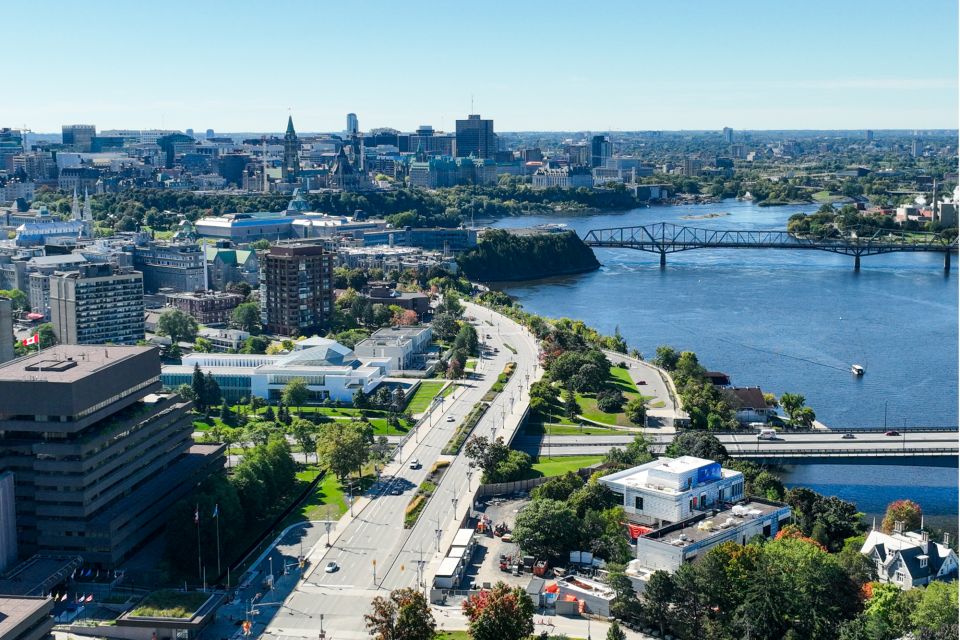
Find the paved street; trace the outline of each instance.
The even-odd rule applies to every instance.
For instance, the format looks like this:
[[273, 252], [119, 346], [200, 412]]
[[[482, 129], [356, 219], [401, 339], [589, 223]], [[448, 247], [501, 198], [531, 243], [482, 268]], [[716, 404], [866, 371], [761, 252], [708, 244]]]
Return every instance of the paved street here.
[[[754, 455], [766, 452], [795, 452], [799, 455], [826, 450], [842, 453], [865, 450], [897, 454], [905, 449], [910, 450], [952, 449], [955, 455], [957, 451], [957, 432], [909, 430], [901, 431], [899, 436], [887, 436], [880, 432], [856, 433], [853, 438], [843, 438], [843, 432], [783, 433], [775, 440], [759, 440], [754, 431], [740, 434], [720, 434], [716, 436], [732, 455]], [[550, 436], [549, 452], [552, 457], [563, 456], [602, 454], [615, 446], [624, 446], [633, 440], [632, 436], [608, 435], [574, 436]], [[514, 444], [515, 448], [535, 454], [539, 452], [547, 453], [547, 442], [539, 436], [520, 436]], [[673, 434], [647, 430], [646, 435], [654, 445], [654, 451], [660, 452], [672, 438]]]
[[[395, 588], [418, 584], [418, 564], [422, 565], [426, 584], [443, 555], [437, 552], [439, 528], [439, 548], [445, 553], [457, 528], [469, 509], [479, 478], [462, 455], [454, 459], [414, 529], [403, 530], [403, 514], [416, 486], [422, 482], [459, 424], [492, 385], [503, 368], [511, 360], [517, 363], [516, 372], [476, 427], [474, 434], [509, 436], [517, 428], [524, 412], [527, 385], [540, 376], [536, 367], [538, 348], [535, 339], [517, 324], [476, 305], [468, 304], [466, 314], [474, 318], [485, 352], [474, 376], [432, 411], [432, 415], [406, 443], [397, 461], [385, 468], [381, 484], [354, 505], [354, 517], [347, 514], [339, 524], [330, 550], [320, 543], [307, 553], [312, 565], [284, 603], [283, 615], [266, 614], [267, 637], [316, 638], [321, 613], [324, 617], [324, 628], [336, 638], [368, 638], [362, 618], [374, 596]], [[341, 568], [333, 573], [325, 573], [324, 566], [334, 560]], [[421, 469], [409, 469], [409, 462], [416, 457], [422, 464]], [[404, 491], [397, 497], [388, 492], [395, 485]]]

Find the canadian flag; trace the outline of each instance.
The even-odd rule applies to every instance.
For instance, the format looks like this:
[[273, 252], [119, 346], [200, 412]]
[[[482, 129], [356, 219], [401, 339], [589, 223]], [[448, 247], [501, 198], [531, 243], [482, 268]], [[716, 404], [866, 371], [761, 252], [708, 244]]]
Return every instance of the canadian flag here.
[[29, 338], [23, 340], [22, 342], [24, 346], [37, 345], [39, 344], [39, 335], [40, 334], [36, 333]]

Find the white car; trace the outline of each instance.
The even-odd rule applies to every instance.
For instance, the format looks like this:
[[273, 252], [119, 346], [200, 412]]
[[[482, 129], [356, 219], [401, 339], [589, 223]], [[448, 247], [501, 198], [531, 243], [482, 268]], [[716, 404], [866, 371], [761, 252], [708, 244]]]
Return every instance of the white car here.
[[339, 566], [336, 562], [332, 561], [326, 565], [325, 570], [326, 573], [333, 573], [339, 570]]
[[421, 465], [420, 461], [417, 459], [413, 459], [409, 464], [409, 468], [412, 469], [418, 469], [422, 466]]
[[451, 422], [449, 423], [455, 422], [455, 418], [453, 416], [449, 416], [446, 418], [446, 422]]

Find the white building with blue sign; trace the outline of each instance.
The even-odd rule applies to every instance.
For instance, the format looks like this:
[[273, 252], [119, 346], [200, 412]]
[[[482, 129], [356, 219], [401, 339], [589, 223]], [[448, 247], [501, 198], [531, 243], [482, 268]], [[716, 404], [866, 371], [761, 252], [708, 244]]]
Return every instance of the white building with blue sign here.
[[718, 462], [689, 456], [675, 458], [662, 457], [657, 460], [600, 478], [600, 482], [622, 497], [622, 504], [630, 520], [639, 524], [658, 526], [667, 523], [679, 522], [706, 510], [718, 508], [724, 503], [732, 503], [742, 499], [744, 490], [744, 478], [741, 472], [722, 468]]

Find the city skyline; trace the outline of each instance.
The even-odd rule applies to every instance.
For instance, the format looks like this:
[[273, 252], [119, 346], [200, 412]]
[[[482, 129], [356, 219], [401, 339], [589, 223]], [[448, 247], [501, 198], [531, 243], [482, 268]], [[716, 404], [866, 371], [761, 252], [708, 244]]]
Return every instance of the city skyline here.
[[[268, 13], [252, 2], [205, 4], [170, 3], [166, 19], [146, 16], [140, 7], [107, 2], [96, 12], [51, 2], [5, 8], [10, 24], [33, 24], [44, 6], [58, 18], [37, 29], [12, 32], [13, 45], [35, 51], [9, 70], [14, 86], [29, 87], [0, 107], [0, 122], [42, 133], [57, 133], [63, 123], [94, 123], [100, 128], [151, 128], [232, 131], [278, 131], [290, 112], [300, 131], [341, 131], [349, 111], [357, 114], [361, 131], [384, 125], [409, 131], [424, 123], [450, 132], [456, 119], [473, 112], [495, 120], [499, 131], [717, 130], [726, 125], [738, 130], [951, 129], [957, 128], [957, 4], [939, 0], [906, 9], [894, 2], [808, 3], [771, 12], [760, 2], [698, 7], [696, 12], [681, 13], [666, 7], [620, 3], [601, 15], [575, 3], [524, 5], [473, 17], [468, 32], [457, 15], [438, 3], [303, 6], [293, 2], [275, 2]], [[91, 71], [64, 75], [64, 59], [90, 60]], [[136, 23], [136, 43], [122, 36]]]

